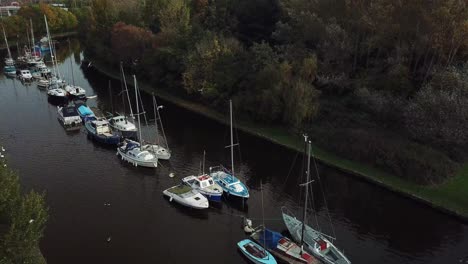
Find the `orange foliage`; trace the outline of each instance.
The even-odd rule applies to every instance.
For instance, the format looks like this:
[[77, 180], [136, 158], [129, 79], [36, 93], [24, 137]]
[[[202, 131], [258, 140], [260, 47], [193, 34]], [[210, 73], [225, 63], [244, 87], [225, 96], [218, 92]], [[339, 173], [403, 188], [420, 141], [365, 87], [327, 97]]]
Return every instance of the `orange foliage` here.
[[122, 22], [118, 22], [113, 26], [111, 34], [111, 40], [112, 50], [116, 56], [118, 56], [119, 60], [125, 61], [129, 62], [136, 59], [140, 60], [144, 58], [145, 53], [157, 48], [156, 41], [155, 37], [151, 31], [135, 26], [126, 24]]

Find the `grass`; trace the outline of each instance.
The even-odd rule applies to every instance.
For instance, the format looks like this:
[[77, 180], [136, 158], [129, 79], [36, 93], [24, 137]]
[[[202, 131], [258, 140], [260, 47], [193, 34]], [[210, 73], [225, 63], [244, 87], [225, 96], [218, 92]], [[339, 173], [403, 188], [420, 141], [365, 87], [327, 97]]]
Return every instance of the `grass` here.
[[[392, 190], [430, 205], [436, 208], [464, 219], [468, 219], [468, 163], [465, 163], [455, 176], [443, 184], [435, 186], [424, 186], [418, 185], [376, 168], [369, 164], [365, 164], [344, 159], [332, 153], [313, 145], [314, 156], [322, 162], [350, 174], [361, 177]], [[298, 135], [294, 135], [282, 127], [263, 126], [256, 123], [241, 120], [237, 122], [236, 127], [243, 131], [266, 139], [283, 146], [299, 151], [303, 151], [303, 139]], [[155, 92], [158, 96], [179, 106], [203, 115], [222, 123], [227, 124], [227, 117], [216, 111], [201, 104], [192, 102], [173, 95], [161, 90], [157, 90], [145, 83], [139, 83], [140, 89], [150, 93]], [[119, 79], [118, 74], [102, 65], [98, 62], [92, 62], [100, 72], [114, 78]]]

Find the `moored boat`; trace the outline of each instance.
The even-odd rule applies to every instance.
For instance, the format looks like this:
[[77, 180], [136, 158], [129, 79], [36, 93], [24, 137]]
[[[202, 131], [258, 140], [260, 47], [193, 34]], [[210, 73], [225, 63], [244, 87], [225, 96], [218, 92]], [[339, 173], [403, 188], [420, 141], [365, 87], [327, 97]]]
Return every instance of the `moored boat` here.
[[271, 253], [270, 253], [253, 241], [249, 239], [245, 239], [237, 243], [237, 245], [240, 250], [248, 259], [254, 263], [259, 264], [277, 264], [276, 260]]
[[116, 154], [121, 156], [122, 160], [125, 160], [135, 166], [139, 166], [146, 167], [156, 168], [158, 163], [158, 158], [149, 152], [140, 149], [140, 143], [132, 140], [126, 139], [118, 146]]
[[109, 126], [107, 120], [103, 119], [98, 119], [100, 120], [89, 120], [85, 122], [85, 127], [89, 138], [95, 141], [103, 144], [112, 145], [117, 145], [119, 144], [121, 139], [119, 135], [113, 133], [113, 132]]
[[62, 125], [63, 125], [66, 130], [77, 130], [81, 128], [82, 122], [80, 117], [76, 110], [75, 106], [73, 105], [69, 105], [67, 106], [58, 106], [57, 109], [58, 115], [58, 119]]
[[132, 139], [136, 139], [137, 137], [137, 131], [136, 127], [127, 117], [122, 115], [117, 115], [119, 116], [114, 116], [109, 118], [109, 125], [114, 129], [119, 132], [120, 132], [122, 137]]
[[219, 185], [215, 183], [211, 176], [207, 175], [208, 174], [204, 174], [199, 176], [195, 176], [191, 175], [183, 178], [182, 181], [185, 184], [196, 190], [203, 195], [210, 201], [220, 202], [223, 193], [223, 189]]
[[65, 85], [64, 89], [71, 98], [76, 99], [85, 99], [86, 97], [86, 90], [81, 87], [76, 85], [72, 85], [68, 84], [70, 85]]
[[63, 89], [56, 87], [49, 87], [47, 91], [48, 96], [50, 101], [54, 104], [63, 104], [69, 101], [66, 93]]
[[255, 242], [265, 245], [266, 249], [272, 253], [275, 257], [287, 263], [292, 264], [320, 264], [320, 261], [305, 251], [299, 246], [288, 238], [277, 232], [271, 230], [260, 225], [250, 236]]
[[196, 209], [205, 209], [209, 208], [209, 203], [206, 197], [205, 197], [197, 191], [190, 187], [184, 184], [180, 184], [167, 189], [163, 191], [163, 194], [168, 197], [170, 202], [175, 201], [180, 204], [189, 207]]

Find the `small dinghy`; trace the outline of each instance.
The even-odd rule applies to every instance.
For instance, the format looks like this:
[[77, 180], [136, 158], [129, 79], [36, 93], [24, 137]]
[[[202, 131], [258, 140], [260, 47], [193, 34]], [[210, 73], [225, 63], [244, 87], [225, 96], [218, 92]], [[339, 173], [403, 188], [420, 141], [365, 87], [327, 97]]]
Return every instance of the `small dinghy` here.
[[20, 70], [18, 76], [20, 80], [25, 81], [30, 81], [32, 80], [32, 76], [29, 70]]
[[68, 105], [70, 106], [57, 107], [58, 117], [58, 119], [67, 131], [76, 130], [80, 129], [82, 124], [82, 121], [74, 105]]
[[158, 158], [149, 152], [144, 150], [140, 150], [140, 144], [141, 143], [127, 139], [121, 143], [117, 149], [117, 153], [116, 154], [121, 156], [122, 160], [125, 160], [135, 166], [149, 167], [156, 168], [158, 163]]
[[89, 138], [97, 142], [104, 144], [111, 145], [115, 145], [119, 144], [121, 139], [119, 135], [114, 134], [109, 126], [108, 121], [104, 119], [101, 119], [97, 120], [89, 120], [85, 122], [85, 127], [87, 131], [88, 137]]
[[197, 191], [190, 187], [184, 184], [179, 184], [181, 185], [174, 186], [163, 191], [163, 194], [168, 197], [170, 202], [175, 201], [180, 204], [185, 206], [197, 209], [204, 209], [209, 208], [209, 203], [207, 199], [201, 194]]
[[275, 264], [277, 263], [275, 258], [267, 251], [262, 247], [256, 243], [249, 239], [245, 239], [237, 243], [237, 245], [240, 250], [248, 259], [254, 263], [259, 264]]
[[220, 202], [223, 193], [223, 189], [219, 185], [215, 183], [211, 176], [206, 174], [198, 176], [188, 176], [182, 179], [182, 182], [187, 185], [196, 190], [206, 197], [210, 201]]

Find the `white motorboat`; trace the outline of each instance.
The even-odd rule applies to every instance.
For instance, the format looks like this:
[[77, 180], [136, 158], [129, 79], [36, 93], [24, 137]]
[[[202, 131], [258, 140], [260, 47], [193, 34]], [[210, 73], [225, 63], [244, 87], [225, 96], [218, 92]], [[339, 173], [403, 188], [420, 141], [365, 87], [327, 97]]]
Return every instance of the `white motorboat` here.
[[118, 115], [120, 116], [115, 116], [108, 119], [109, 121], [110, 126], [121, 133], [122, 137], [127, 138], [136, 139], [137, 137], [137, 130], [135, 125], [130, 121], [128, 119], [126, 116]]
[[189, 207], [197, 209], [205, 209], [209, 208], [209, 203], [206, 197], [205, 197], [197, 191], [190, 187], [184, 184], [179, 184], [181, 185], [174, 186], [163, 191], [163, 194], [168, 197], [170, 202], [175, 201], [180, 204]]
[[149, 167], [156, 168], [158, 163], [158, 158], [149, 152], [140, 149], [140, 143], [127, 139], [121, 143], [117, 149], [117, 153], [116, 154], [121, 156], [122, 160], [125, 160], [135, 166]]
[[182, 182], [196, 190], [205, 196], [208, 200], [213, 201], [220, 202], [223, 193], [223, 189], [216, 183], [214, 181], [211, 176], [207, 175], [208, 174], [204, 174], [199, 176], [193, 176], [193, 175], [182, 178]]
[[58, 119], [62, 125], [63, 125], [66, 130], [73, 130], [80, 129], [82, 122], [81, 118], [78, 113], [75, 106], [74, 105], [70, 105], [68, 106], [62, 106], [64, 107], [58, 106], [57, 109], [58, 115]]
[[20, 70], [19, 74], [19, 78], [23, 81], [28, 81], [32, 80], [32, 76], [29, 70]]

